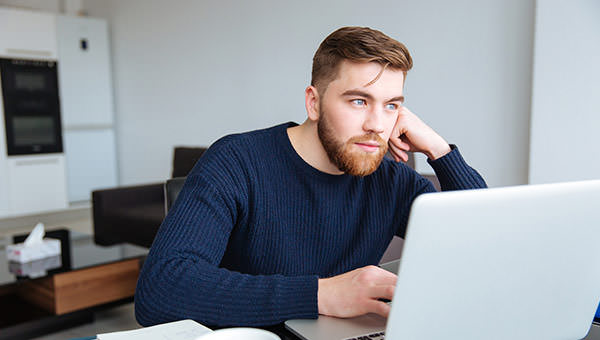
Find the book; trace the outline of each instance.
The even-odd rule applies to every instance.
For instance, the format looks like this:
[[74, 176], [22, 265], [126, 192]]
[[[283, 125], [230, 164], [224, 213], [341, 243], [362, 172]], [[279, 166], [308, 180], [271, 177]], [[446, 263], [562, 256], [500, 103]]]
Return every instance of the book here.
[[126, 339], [131, 340], [193, 340], [207, 333], [212, 332], [212, 330], [191, 319], [176, 321], [133, 330], [99, 334], [95, 337], [99, 340], [122, 340]]

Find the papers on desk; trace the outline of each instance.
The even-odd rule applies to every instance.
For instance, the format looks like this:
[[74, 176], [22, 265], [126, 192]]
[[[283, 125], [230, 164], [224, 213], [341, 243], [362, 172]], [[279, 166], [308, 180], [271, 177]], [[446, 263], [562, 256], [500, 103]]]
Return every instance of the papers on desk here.
[[184, 320], [167, 323], [149, 327], [134, 330], [117, 332], [100, 334], [96, 335], [98, 340], [173, 340], [193, 340], [202, 335], [213, 331], [212, 330], [192, 320]]

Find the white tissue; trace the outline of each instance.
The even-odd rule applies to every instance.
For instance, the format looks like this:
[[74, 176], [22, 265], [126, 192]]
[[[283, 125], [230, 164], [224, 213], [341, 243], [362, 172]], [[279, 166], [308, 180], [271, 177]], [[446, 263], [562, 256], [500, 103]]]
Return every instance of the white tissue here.
[[59, 255], [61, 254], [61, 244], [59, 239], [43, 238], [45, 234], [44, 226], [42, 223], [38, 223], [23, 243], [6, 246], [7, 257], [9, 261], [13, 261], [21, 263], [24, 263], [49, 257]]
[[26, 246], [33, 246], [33, 245], [41, 243], [45, 235], [45, 231], [44, 224], [40, 222], [36, 225], [32, 231], [28, 236], [24, 242], [25, 247]]

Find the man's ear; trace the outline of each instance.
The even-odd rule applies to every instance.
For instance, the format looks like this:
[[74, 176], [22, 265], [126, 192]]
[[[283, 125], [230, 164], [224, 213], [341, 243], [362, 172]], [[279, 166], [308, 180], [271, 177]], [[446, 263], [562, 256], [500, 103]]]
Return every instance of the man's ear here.
[[318, 121], [319, 117], [319, 105], [320, 103], [319, 98], [319, 94], [315, 86], [310, 85], [306, 88], [305, 93], [305, 105], [307, 113], [309, 120], [314, 121]]

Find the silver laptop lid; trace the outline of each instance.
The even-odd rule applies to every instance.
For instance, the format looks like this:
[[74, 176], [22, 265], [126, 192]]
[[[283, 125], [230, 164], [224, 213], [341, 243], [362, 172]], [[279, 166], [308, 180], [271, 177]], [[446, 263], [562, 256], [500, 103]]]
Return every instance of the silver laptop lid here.
[[412, 206], [392, 310], [387, 324], [386, 339], [579, 339], [585, 336], [592, 322], [600, 297], [600, 181], [579, 182], [428, 194], [418, 197]]

